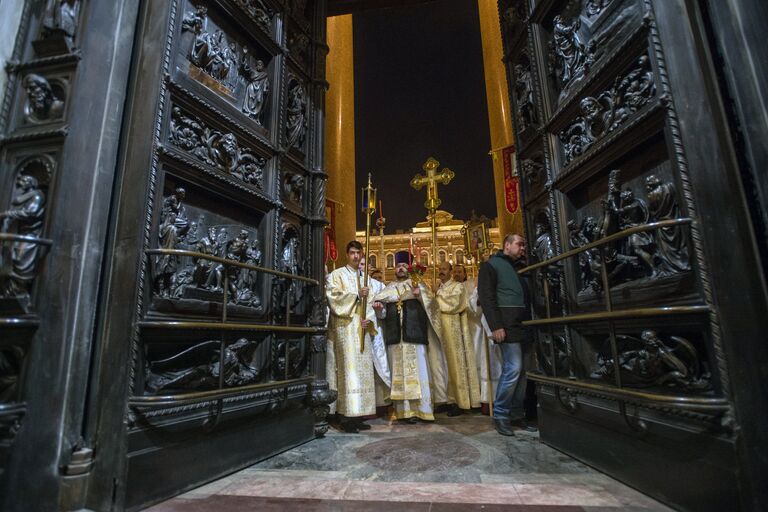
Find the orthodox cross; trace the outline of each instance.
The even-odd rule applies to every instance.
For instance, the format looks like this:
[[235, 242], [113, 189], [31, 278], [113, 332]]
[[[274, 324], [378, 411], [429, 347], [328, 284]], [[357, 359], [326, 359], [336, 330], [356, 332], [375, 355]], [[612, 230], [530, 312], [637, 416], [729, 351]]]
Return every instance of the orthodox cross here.
[[433, 287], [436, 291], [437, 283], [437, 248], [436, 225], [436, 210], [440, 206], [441, 202], [438, 195], [438, 184], [447, 185], [456, 174], [448, 168], [444, 168], [438, 172], [440, 164], [436, 159], [431, 157], [423, 164], [422, 169], [426, 172], [426, 176], [417, 173], [409, 183], [414, 189], [419, 190], [425, 185], [427, 188], [427, 199], [424, 205], [429, 211], [431, 219], [432, 250], [433, 256]]

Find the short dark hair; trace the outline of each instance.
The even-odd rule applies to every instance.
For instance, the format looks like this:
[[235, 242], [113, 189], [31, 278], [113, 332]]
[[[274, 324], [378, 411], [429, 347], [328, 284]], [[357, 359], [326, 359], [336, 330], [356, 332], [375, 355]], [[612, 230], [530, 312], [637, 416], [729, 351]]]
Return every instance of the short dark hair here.
[[361, 243], [355, 240], [352, 240], [347, 244], [346, 249], [346, 253], [349, 253], [350, 249], [350, 248], [354, 248], [360, 251], [363, 251], [363, 247]]
[[505, 245], [508, 243], [512, 244], [514, 242], [515, 238], [519, 238], [523, 240], [524, 241], [525, 240], [523, 236], [519, 234], [515, 233], [511, 233], [507, 235], [506, 235], [503, 241], [503, 245]]

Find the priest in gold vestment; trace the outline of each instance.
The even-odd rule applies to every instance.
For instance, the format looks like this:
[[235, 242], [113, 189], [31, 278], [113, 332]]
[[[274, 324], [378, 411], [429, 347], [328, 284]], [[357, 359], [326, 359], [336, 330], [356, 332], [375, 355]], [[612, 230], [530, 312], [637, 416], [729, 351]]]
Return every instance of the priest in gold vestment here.
[[[369, 289], [364, 286], [364, 276], [358, 267], [362, 254], [362, 245], [354, 240], [347, 245], [347, 264], [329, 274], [326, 280], [326, 296], [330, 312], [328, 330], [329, 347], [333, 348], [336, 372], [336, 384], [338, 395], [336, 406], [337, 413], [342, 416], [341, 423], [344, 430], [352, 433], [371, 427], [363, 423], [362, 417], [375, 415], [376, 410], [374, 379], [374, 368], [371, 339], [376, 333], [375, 325], [376, 317], [369, 299], [366, 310], [362, 311], [362, 299], [368, 297]], [[367, 331], [361, 351], [361, 330]]]
[[439, 336], [440, 323], [434, 297], [428, 285], [422, 281], [415, 284], [408, 274], [408, 267], [411, 257], [405, 250], [395, 254], [396, 270], [396, 280], [390, 283], [374, 297], [374, 304], [387, 348], [391, 378], [390, 396], [397, 419], [413, 423], [419, 420], [434, 421], [434, 401], [445, 400], [446, 368]]
[[448, 371], [448, 400], [451, 406], [448, 416], [458, 416], [464, 410], [480, 407], [480, 391], [474, 344], [467, 314], [469, 305], [465, 285], [452, 279], [452, 263], [442, 262], [439, 268], [439, 276], [441, 283], [436, 295], [436, 300], [440, 313], [442, 343], [445, 353]]

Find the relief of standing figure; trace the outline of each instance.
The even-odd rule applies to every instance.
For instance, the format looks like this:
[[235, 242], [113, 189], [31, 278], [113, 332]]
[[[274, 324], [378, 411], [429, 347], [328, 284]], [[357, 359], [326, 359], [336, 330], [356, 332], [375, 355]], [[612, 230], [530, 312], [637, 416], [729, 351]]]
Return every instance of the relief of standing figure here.
[[77, 28], [79, 8], [79, 0], [48, 0], [45, 11], [42, 18], [42, 31], [44, 37], [49, 37], [56, 34], [61, 34], [70, 45], [73, 41]]
[[[20, 174], [16, 181], [16, 190], [11, 202], [11, 208], [0, 213], [0, 220], [2, 220], [2, 232], [32, 237], [41, 237], [43, 228], [45, 209], [45, 196], [39, 187], [38, 180], [31, 175]], [[10, 251], [7, 244], [1, 245], [0, 260], [0, 296], [15, 297], [27, 297], [37, 271], [37, 263], [43, 249], [39, 244], [27, 241], [15, 241], [10, 244]]]
[[270, 83], [268, 73], [262, 60], [257, 60], [252, 68], [246, 60], [247, 55], [244, 55], [241, 66], [247, 82], [243, 104], [242, 111], [250, 117], [256, 120], [259, 125], [263, 124], [261, 118], [269, 91]]
[[570, 23], [566, 23], [559, 14], [553, 19], [554, 43], [554, 50], [557, 62], [556, 75], [560, 86], [564, 91], [574, 82], [583, 78], [590, 60], [585, 47], [580, 40], [578, 33], [580, 26], [580, 21], [578, 17]]
[[[657, 275], [663, 276], [690, 270], [688, 245], [688, 241], [683, 226], [678, 225], [660, 228], [656, 232], [656, 252], [655, 257], [659, 260], [655, 269]], [[670, 183], [663, 183], [657, 176], [652, 174], [647, 177], [645, 181], [649, 208], [651, 217], [655, 221], [672, 220], [680, 217], [680, 211], [676, 198], [676, 191], [674, 185]]]

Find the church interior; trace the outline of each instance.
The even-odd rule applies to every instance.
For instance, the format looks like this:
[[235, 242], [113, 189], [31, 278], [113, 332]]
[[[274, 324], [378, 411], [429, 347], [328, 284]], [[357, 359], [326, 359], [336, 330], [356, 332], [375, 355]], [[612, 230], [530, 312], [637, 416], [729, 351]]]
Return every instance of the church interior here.
[[0, 0], [0, 510], [201, 512], [210, 510], [606, 512], [610, 511], [768, 511], [768, 351], [765, 330], [768, 313], [768, 173], [768, 107], [763, 99], [768, 67], [760, 44], [768, 24], [768, 3], [754, 0]]

